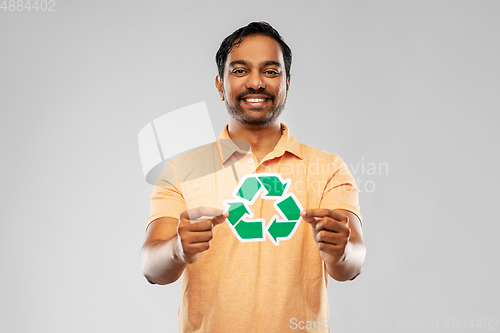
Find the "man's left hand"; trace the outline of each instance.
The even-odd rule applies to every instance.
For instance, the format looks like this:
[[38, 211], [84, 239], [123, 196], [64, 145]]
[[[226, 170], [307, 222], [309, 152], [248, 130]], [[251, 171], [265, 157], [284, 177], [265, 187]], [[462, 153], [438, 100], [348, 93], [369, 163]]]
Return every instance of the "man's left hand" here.
[[346, 248], [348, 245], [350, 236], [349, 217], [337, 211], [328, 209], [308, 209], [301, 211], [301, 215], [304, 221], [311, 224], [313, 237], [319, 248], [321, 257], [327, 265], [335, 265], [346, 260]]

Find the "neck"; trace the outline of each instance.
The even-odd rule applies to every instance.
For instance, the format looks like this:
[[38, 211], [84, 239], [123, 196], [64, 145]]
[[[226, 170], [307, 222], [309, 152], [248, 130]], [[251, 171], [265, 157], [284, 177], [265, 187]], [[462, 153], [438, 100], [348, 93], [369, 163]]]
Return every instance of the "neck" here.
[[234, 118], [230, 117], [228, 125], [228, 132], [231, 139], [243, 140], [249, 143], [253, 154], [259, 163], [266, 155], [272, 151], [282, 136], [281, 125], [278, 118], [266, 127], [252, 127], [246, 126], [238, 122]]

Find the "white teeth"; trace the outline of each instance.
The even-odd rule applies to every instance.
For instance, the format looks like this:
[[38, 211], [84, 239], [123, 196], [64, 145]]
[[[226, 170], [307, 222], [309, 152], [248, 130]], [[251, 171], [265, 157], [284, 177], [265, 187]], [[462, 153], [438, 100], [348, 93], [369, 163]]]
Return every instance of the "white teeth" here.
[[248, 102], [254, 103], [259, 102], [263, 102], [266, 100], [264, 99], [251, 98], [247, 99], [244, 99]]

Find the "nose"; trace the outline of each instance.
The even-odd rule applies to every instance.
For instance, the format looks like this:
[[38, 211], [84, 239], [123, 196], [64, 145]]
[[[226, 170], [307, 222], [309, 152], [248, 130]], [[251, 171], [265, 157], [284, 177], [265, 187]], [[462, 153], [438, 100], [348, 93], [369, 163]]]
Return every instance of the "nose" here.
[[249, 88], [254, 88], [252, 89], [257, 90], [260, 88], [265, 88], [265, 83], [262, 76], [261, 75], [258, 71], [252, 71], [247, 77], [246, 86], [247, 90]]

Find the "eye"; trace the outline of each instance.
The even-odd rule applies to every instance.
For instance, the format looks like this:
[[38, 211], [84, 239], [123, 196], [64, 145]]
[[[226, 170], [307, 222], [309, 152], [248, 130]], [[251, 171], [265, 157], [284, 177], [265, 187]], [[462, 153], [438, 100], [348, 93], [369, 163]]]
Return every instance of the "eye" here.
[[265, 73], [266, 75], [273, 76], [278, 76], [280, 73], [278, 71], [274, 70], [266, 70]]
[[236, 69], [232, 71], [233, 74], [237, 74], [237, 75], [239, 74], [240, 75], [245, 73], [245, 70], [241, 69]]

